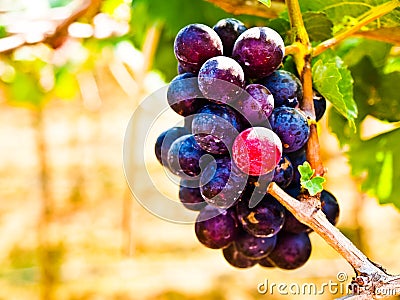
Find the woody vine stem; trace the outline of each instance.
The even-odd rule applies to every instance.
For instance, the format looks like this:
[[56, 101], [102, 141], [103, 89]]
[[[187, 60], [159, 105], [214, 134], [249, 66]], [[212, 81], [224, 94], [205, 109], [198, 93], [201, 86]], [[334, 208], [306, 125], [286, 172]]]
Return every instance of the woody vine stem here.
[[[272, 182], [266, 190], [281, 203], [301, 222], [307, 225], [323, 238], [326, 242], [349, 262], [357, 273], [353, 281], [358, 287], [354, 294], [344, 297], [348, 299], [371, 299], [384, 298], [388, 294], [379, 293], [379, 290], [390, 291], [391, 296], [400, 294], [400, 277], [387, 274], [383, 268], [372, 262], [346, 237], [334, 226], [328, 221], [320, 208], [319, 194], [313, 197], [307, 194], [302, 195], [300, 201], [286, 194], [279, 186]], [[298, 0], [286, 0], [291, 25], [295, 38], [293, 44], [287, 47], [287, 53], [293, 56], [303, 87], [304, 96], [300, 107], [307, 115], [311, 122], [310, 138], [307, 144], [306, 156], [311, 166], [315, 171], [315, 175], [323, 176], [324, 170], [320, 155], [320, 149], [314, 111], [313, 100], [311, 62], [312, 57], [317, 55], [355, 33], [362, 27], [393, 10], [399, 6], [400, 1], [393, 0], [374, 8], [359, 18], [358, 23], [334, 37], [312, 48], [303, 21]]]

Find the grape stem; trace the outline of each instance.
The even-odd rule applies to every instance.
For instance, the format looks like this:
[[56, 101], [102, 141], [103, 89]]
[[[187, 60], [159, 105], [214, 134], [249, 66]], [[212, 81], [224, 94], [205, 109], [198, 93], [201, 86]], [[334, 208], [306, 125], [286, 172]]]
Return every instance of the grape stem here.
[[345, 236], [333, 225], [328, 221], [325, 215], [319, 207], [319, 200], [313, 197], [306, 196], [300, 201], [291, 197], [275, 183], [271, 182], [266, 191], [275, 198], [291, 212], [298, 220], [312, 229], [326, 241], [330, 246], [347, 260], [352, 266], [356, 272], [356, 276], [352, 282], [353, 285], [357, 284], [358, 291], [358, 295], [350, 295], [340, 299], [373, 299], [386, 297], [400, 295], [400, 277], [386, 274], [385, 270], [372, 262]]
[[400, 6], [400, 0], [393, 0], [375, 7], [370, 10], [363, 15], [359, 17], [359, 21], [354, 25], [349, 28], [338, 34], [334, 37], [323, 42], [322, 42], [313, 49], [312, 54], [313, 56], [317, 56], [326, 50], [336, 45], [345, 39], [357, 33], [363, 27], [386, 14], [390, 13], [392, 11], [396, 8]]

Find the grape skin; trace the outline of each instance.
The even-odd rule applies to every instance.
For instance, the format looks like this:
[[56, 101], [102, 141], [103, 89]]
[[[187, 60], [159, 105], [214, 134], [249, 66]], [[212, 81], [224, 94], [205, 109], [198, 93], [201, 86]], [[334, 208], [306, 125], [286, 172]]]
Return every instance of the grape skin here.
[[310, 133], [310, 129], [306, 117], [303, 113], [296, 109], [288, 107], [277, 107], [272, 113], [269, 119], [271, 126], [273, 131], [278, 135], [282, 142], [284, 152], [293, 152], [303, 147], [307, 141], [309, 137]]
[[234, 44], [237, 39], [240, 35], [242, 33], [247, 30], [244, 24], [240, 21], [236, 19], [232, 18], [225, 18], [227, 19], [222, 19], [217, 22], [213, 28], [213, 29], [220, 37], [223, 44], [223, 51], [225, 56], [231, 56]]
[[232, 56], [242, 67], [247, 77], [256, 79], [257, 78], [261, 78], [267, 76], [277, 69], [282, 62], [284, 55], [284, 43], [280, 35], [272, 29], [267, 27], [254, 27], [247, 30], [240, 35], [236, 41], [233, 48]]
[[154, 147], [156, 157], [160, 164], [169, 167], [168, 160], [168, 152], [173, 142], [180, 137], [184, 135], [189, 134], [189, 132], [186, 128], [182, 127], [173, 127], [161, 133], [158, 137], [155, 144], [155, 149]]
[[180, 30], [177, 35], [174, 42], [174, 53], [181, 66], [192, 73], [195, 73], [199, 71], [203, 63], [210, 58], [223, 54], [223, 47], [222, 42], [217, 33], [208, 26], [203, 24], [190, 24]]
[[235, 243], [238, 251], [242, 253], [245, 256], [251, 259], [260, 259], [265, 257], [269, 255], [275, 246], [277, 241], [276, 236], [268, 237], [270, 238], [256, 237], [245, 232], [242, 232], [236, 240]]
[[303, 97], [302, 85], [299, 79], [293, 74], [287, 71], [283, 70], [277, 70], [267, 77], [261, 79], [259, 82], [260, 83], [270, 90], [271, 93], [273, 94], [275, 107], [287, 106], [288, 107], [298, 107]]
[[285, 188], [290, 185], [291, 181], [292, 182], [294, 171], [292, 164], [289, 159], [286, 155], [283, 155], [282, 157], [276, 166], [274, 171], [274, 175], [272, 181], [273, 181], [278, 184], [281, 188]]
[[225, 210], [221, 210], [217, 208], [207, 205], [200, 212], [196, 220], [195, 226], [195, 230], [196, 236], [201, 243], [207, 247], [213, 249], [218, 249], [223, 248], [227, 246], [236, 239], [238, 229], [235, 221], [231, 214]]
[[225, 259], [228, 263], [234, 267], [243, 269], [245, 268], [249, 268], [257, 264], [257, 260], [251, 259], [242, 254], [238, 249], [237, 249], [235, 241], [228, 246], [228, 247], [223, 249], [223, 255]]
[[199, 211], [205, 207], [207, 203], [204, 200], [201, 194], [198, 181], [193, 182], [192, 180], [181, 179], [180, 183], [179, 192], [179, 198], [184, 207], [190, 210], [197, 211]]

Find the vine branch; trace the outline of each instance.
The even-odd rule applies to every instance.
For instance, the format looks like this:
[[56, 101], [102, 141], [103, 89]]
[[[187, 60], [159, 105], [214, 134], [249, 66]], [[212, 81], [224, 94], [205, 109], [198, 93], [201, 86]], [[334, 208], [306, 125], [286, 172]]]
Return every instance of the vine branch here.
[[326, 50], [336, 45], [345, 39], [353, 35], [359, 31], [363, 27], [377, 19], [391, 12], [396, 8], [400, 6], [400, 0], [392, 0], [390, 1], [375, 7], [371, 9], [363, 15], [359, 17], [359, 21], [353, 26], [340, 33], [334, 37], [323, 42], [322, 42], [313, 49], [313, 56], [317, 56]]

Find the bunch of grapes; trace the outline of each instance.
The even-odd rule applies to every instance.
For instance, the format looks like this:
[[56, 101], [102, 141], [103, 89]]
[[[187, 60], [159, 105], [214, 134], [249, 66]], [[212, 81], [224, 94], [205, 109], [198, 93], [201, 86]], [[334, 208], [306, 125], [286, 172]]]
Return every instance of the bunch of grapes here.
[[[205, 246], [214, 249], [221, 249], [226, 260], [235, 267], [246, 268], [258, 264], [265, 267], [278, 267], [284, 269], [294, 269], [303, 265], [311, 254], [310, 228], [300, 222], [274, 198], [266, 192], [267, 185], [273, 180], [290, 195], [296, 198], [301, 194], [300, 177], [297, 167], [306, 161], [304, 148], [310, 134], [308, 119], [298, 106], [303, 97], [301, 83], [295, 75], [287, 71], [279, 69], [285, 56], [283, 40], [277, 32], [267, 27], [255, 27], [247, 29], [243, 23], [235, 19], [222, 19], [212, 28], [202, 24], [191, 24], [180, 30], [175, 39], [174, 50], [178, 63], [178, 74], [170, 83], [167, 94], [168, 103], [174, 111], [185, 118], [184, 127], [174, 127], [162, 133], [156, 141], [155, 152], [160, 163], [174, 174], [181, 177], [179, 199], [186, 208], [199, 212], [195, 225], [195, 232], [198, 239]], [[322, 210], [332, 224], [336, 224], [339, 212], [339, 207], [335, 196], [324, 190], [321, 195]], [[315, 92], [314, 103], [317, 122], [325, 112], [326, 100]]]

